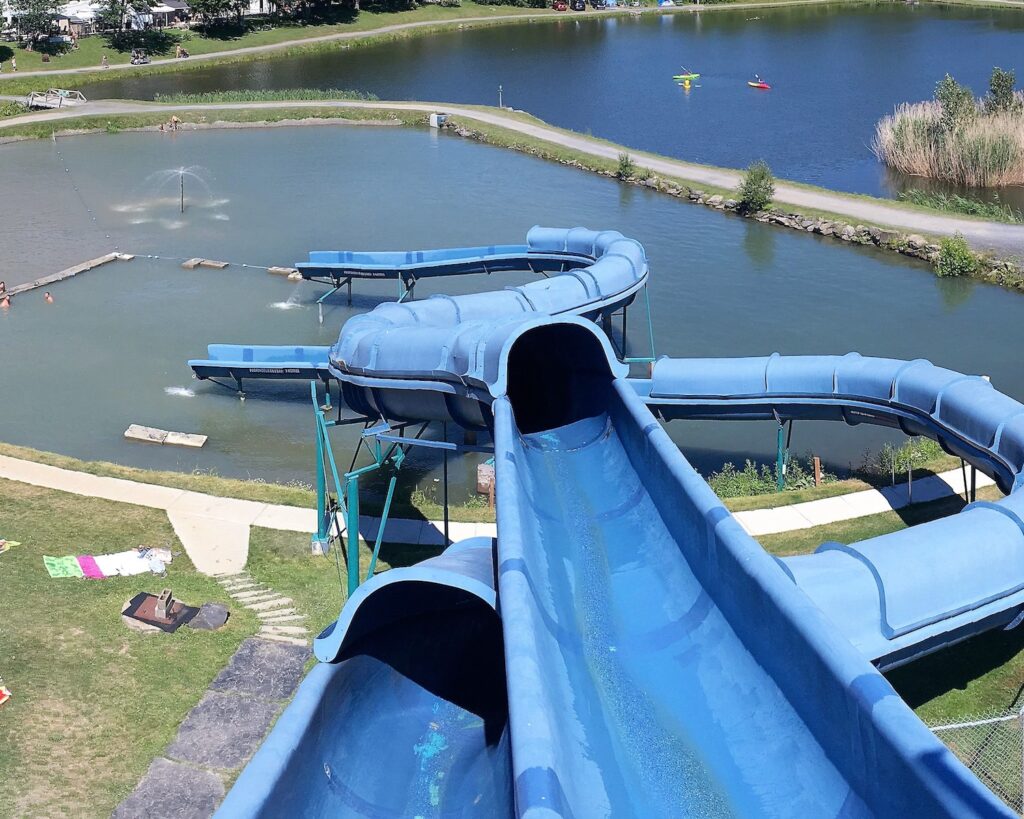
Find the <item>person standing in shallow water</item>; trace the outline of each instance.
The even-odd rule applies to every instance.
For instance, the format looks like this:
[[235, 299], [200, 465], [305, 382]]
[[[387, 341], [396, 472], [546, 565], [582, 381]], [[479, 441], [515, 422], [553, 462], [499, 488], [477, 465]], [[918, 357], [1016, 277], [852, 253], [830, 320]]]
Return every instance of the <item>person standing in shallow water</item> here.
[[48, 304], [53, 304], [54, 300], [52, 296], [49, 291], [44, 293], [44, 301]]

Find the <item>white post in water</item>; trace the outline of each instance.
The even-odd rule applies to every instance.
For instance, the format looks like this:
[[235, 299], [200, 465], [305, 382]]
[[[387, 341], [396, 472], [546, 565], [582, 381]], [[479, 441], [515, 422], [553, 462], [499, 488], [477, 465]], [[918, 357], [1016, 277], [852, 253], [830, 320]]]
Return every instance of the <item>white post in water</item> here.
[[502, 85], [499, 84], [499, 109], [503, 109], [502, 89]]
[[180, 211], [183, 215], [185, 209], [184, 188], [184, 170], [179, 171], [180, 187]]

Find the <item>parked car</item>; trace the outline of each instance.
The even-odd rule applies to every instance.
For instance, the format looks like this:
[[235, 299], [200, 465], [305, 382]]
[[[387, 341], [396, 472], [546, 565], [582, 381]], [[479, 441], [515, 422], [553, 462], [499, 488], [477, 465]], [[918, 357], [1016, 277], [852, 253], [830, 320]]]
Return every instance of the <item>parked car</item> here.
[[553, 10], [558, 11], [568, 11], [568, 4], [563, 0], [554, 0], [552, 4]]
[[586, 11], [586, 4], [585, 0], [569, 0], [569, 6], [572, 11]]
[[590, 0], [591, 7], [596, 10], [605, 9], [607, 6], [605, 0]]

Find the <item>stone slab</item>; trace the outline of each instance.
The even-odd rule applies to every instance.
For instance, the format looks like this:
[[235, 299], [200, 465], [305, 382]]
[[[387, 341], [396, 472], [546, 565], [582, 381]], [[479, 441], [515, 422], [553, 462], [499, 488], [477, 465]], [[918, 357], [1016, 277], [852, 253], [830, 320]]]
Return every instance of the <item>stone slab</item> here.
[[137, 819], [141, 817], [160, 817], [164, 819], [206, 819], [212, 816], [225, 795], [225, 788], [220, 778], [211, 772], [201, 770], [163, 758], [157, 758], [151, 764], [145, 775], [133, 791], [113, 812], [112, 819]]
[[266, 735], [278, 711], [278, 704], [261, 699], [209, 691], [189, 713], [179, 728], [177, 736], [167, 750], [167, 757], [216, 769], [233, 769], [241, 767], [249, 758]]
[[210, 686], [213, 691], [239, 693], [267, 700], [282, 700], [292, 695], [302, 676], [304, 666], [310, 655], [309, 649], [269, 643], [255, 638], [249, 638], [243, 642], [229, 663], [218, 675]]

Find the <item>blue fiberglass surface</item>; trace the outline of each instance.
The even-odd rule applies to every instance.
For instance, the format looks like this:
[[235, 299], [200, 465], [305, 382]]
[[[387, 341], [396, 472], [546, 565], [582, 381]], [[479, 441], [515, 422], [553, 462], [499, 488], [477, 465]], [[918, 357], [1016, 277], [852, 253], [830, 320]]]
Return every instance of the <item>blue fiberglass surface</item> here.
[[[514, 453], [522, 480], [519, 517], [524, 522], [522, 559], [537, 608], [536, 651], [542, 663], [545, 696], [558, 720], [557, 733], [564, 746], [558, 780], [575, 815], [670, 817], [759, 816], [769, 817], [858, 816], [869, 814], [772, 679], [754, 659], [692, 571], [637, 474], [608, 414], [555, 429], [519, 437]], [[503, 562], [519, 560], [499, 551]]]

